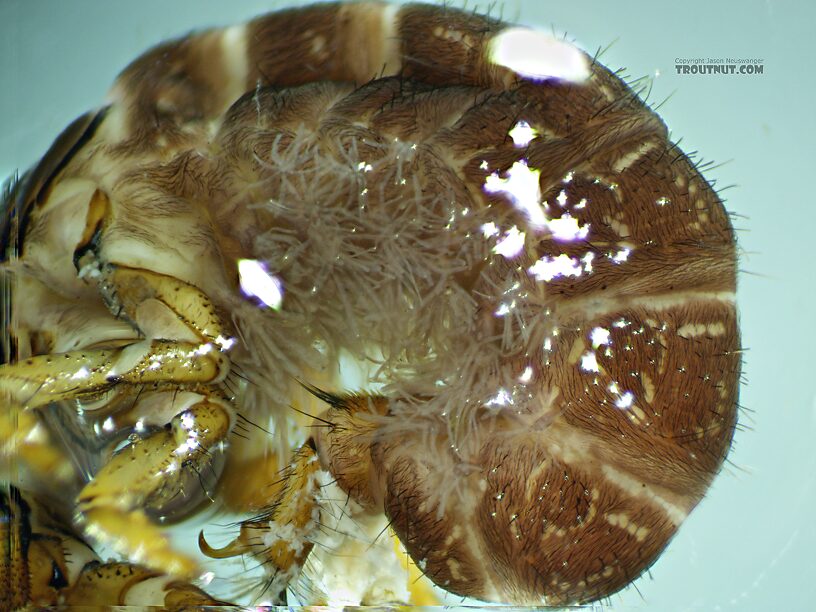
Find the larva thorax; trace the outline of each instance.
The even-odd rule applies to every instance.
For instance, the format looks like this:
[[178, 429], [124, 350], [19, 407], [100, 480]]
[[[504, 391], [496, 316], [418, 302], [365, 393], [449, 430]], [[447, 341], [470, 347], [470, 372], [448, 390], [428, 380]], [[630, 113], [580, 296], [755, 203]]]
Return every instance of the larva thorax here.
[[[88, 144], [63, 169], [61, 196], [33, 213], [30, 232], [44, 248], [25, 253], [28, 267], [46, 269], [43, 257], [61, 251], [54, 284], [81, 296], [88, 292], [73, 275], [73, 246], [81, 241], [96, 185], [110, 197], [110, 213], [97, 251], [109, 263], [155, 271], [193, 284], [210, 297], [241, 340], [230, 357], [256, 385], [239, 398], [239, 408], [284, 414], [295, 380], [316, 372], [329, 381], [343, 352], [365, 365], [380, 393], [356, 415], [335, 406], [326, 414], [349, 423], [316, 437], [322, 464], [368, 510], [384, 511], [407, 550], [434, 582], [453, 592], [483, 599], [529, 603], [587, 601], [621, 589], [650, 565], [703, 494], [725, 458], [734, 428], [739, 359], [735, 307], [735, 246], [728, 218], [718, 197], [685, 156], [668, 140], [664, 124], [624, 83], [592, 59], [575, 52], [587, 71], [580, 80], [524, 77], [496, 59], [506, 24], [450, 9], [367, 3], [319, 6], [262, 17], [243, 26], [205, 32], [157, 47], [126, 68], [113, 90], [113, 102], [84, 134]], [[283, 287], [282, 302], [265, 311], [241, 296], [237, 271], [241, 260], [262, 261]], [[141, 329], [171, 325], [150, 312], [136, 322]], [[55, 244], [54, 219], [74, 219]], [[16, 306], [37, 301], [22, 292]]]

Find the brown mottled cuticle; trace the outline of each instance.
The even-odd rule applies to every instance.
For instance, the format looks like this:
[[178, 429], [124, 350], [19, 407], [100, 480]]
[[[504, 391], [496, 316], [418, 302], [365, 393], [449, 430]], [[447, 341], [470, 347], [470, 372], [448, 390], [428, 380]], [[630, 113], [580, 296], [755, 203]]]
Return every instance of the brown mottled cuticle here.
[[[61, 387], [57, 399], [65, 405], [114, 390], [127, 400], [106, 402], [120, 440], [134, 432], [118, 424], [148, 421], [152, 429], [102, 465], [117, 467], [143, 489], [119, 496], [120, 477], [83, 483], [97, 501], [74, 491], [64, 500], [90, 516], [115, 514], [124, 530], [145, 507], [157, 514], [184, 489], [176, 449], [204, 440], [214, 448], [196, 448], [196, 470], [208, 472], [210, 451], [234, 453], [227, 466], [276, 466], [240, 440], [236, 414], [249, 415], [271, 430], [264, 453], [296, 457], [268, 491], [246, 498], [256, 516], [244, 522], [240, 537], [222, 549], [201, 545], [214, 558], [253, 553], [268, 570], [275, 597], [293, 584], [321, 534], [319, 467], [362, 515], [384, 515], [415, 563], [432, 582], [451, 593], [488, 601], [528, 605], [590, 603], [623, 589], [651, 566], [707, 491], [729, 451], [736, 423], [741, 351], [735, 296], [738, 251], [723, 201], [669, 135], [666, 125], [617, 74], [571, 46], [581, 76], [531, 75], [499, 58], [495, 49], [512, 28], [501, 21], [447, 6], [360, 3], [317, 5], [262, 15], [246, 24], [195, 33], [149, 50], [125, 68], [113, 87], [110, 107], [72, 123], [28, 177], [9, 191], [2, 240], [19, 273], [6, 304], [13, 363], [0, 365], [0, 383], [29, 402], [28, 383], [77, 377], [77, 390]], [[279, 290], [274, 304], [246, 289], [238, 271], [245, 261], [255, 262]], [[359, 366], [368, 389], [350, 393], [340, 375], [349, 360]], [[137, 448], [143, 466], [159, 466], [156, 482], [122, 459]], [[90, 390], [89, 354], [112, 373]], [[178, 393], [202, 394], [198, 405], [171, 413]], [[208, 599], [190, 585], [179, 582], [174, 601]], [[72, 352], [62, 372], [41, 354]], [[181, 567], [170, 545], [156, 553], [168, 567]], [[16, 555], [2, 574], [26, 573]], [[317, 430], [303, 428], [302, 414], [315, 414]], [[530, 137], [519, 143], [513, 131], [526, 126]], [[288, 436], [308, 440], [296, 453]], [[154, 383], [142, 397], [142, 381]]]

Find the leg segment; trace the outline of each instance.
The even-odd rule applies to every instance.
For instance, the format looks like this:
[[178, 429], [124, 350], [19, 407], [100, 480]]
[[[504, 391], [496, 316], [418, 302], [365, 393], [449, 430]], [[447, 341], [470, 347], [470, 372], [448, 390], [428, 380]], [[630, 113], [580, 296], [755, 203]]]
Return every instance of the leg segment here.
[[[25, 407], [32, 407], [63, 399], [81, 398], [104, 391], [118, 383], [134, 384], [211, 385], [221, 383], [229, 370], [229, 361], [219, 350], [228, 348], [231, 343], [223, 334], [222, 326], [209, 299], [198, 289], [177, 279], [145, 270], [106, 265], [101, 268], [94, 267], [101, 292], [114, 312], [131, 321], [148, 339], [116, 349], [96, 349], [33, 357], [17, 363], [0, 366], [0, 391], [5, 391]], [[158, 314], [155, 305], [163, 306], [177, 324], [175, 328]], [[161, 321], [155, 325], [153, 314]]]
[[5, 485], [0, 490], [0, 609], [8, 610], [49, 607], [60, 605], [89, 607], [130, 605], [159, 607], [170, 610], [188, 609], [192, 606], [222, 606], [230, 604], [215, 599], [193, 585], [138, 565], [117, 562], [101, 563], [95, 553], [60, 520], [50, 514], [49, 507], [13, 486]]
[[30, 408], [61, 400], [86, 398], [104, 392], [116, 384], [163, 384], [181, 386], [219, 384], [228, 372], [228, 359], [211, 345], [159, 340], [139, 342], [111, 350], [99, 349], [33, 357], [24, 361], [0, 366], [0, 391], [9, 394], [13, 400]]
[[192, 584], [174, 579], [138, 565], [112, 562], [103, 564], [96, 562], [85, 566], [75, 582], [63, 591], [61, 603], [68, 606], [95, 607], [119, 606], [156, 607], [165, 610], [188, 610], [201, 606], [233, 606], [227, 602], [216, 600], [200, 589]]
[[[277, 595], [282, 604], [286, 586], [297, 576], [313, 547], [312, 539], [319, 524], [319, 483], [317, 475], [322, 463], [328, 466], [333, 478], [363, 506], [374, 508], [374, 496], [370, 490], [371, 476], [370, 446], [376, 423], [369, 417], [385, 414], [387, 407], [387, 398], [361, 395], [334, 396], [307, 385], [306, 389], [329, 404], [330, 408], [321, 420], [327, 423], [315, 440], [310, 438], [297, 452], [282, 478], [282, 486], [270, 506], [270, 510], [251, 520], [243, 522], [239, 536], [222, 549], [213, 549], [206, 542], [202, 533], [199, 538], [199, 545], [203, 553], [214, 558], [223, 558], [249, 553], [261, 561], [270, 575], [269, 594]], [[318, 459], [318, 447], [322, 453]]]
[[[91, 252], [90, 276], [96, 277], [103, 295], [113, 311], [134, 324], [147, 339], [114, 349], [96, 349], [38, 356], [13, 364], [0, 366], [0, 392], [11, 397], [10, 405], [30, 408], [61, 400], [94, 398], [117, 384], [138, 386], [146, 384], [197, 396], [197, 400], [178, 413], [164, 429], [137, 440], [115, 454], [78, 496], [79, 519], [88, 535], [107, 544], [130, 559], [142, 562], [164, 573], [192, 578], [197, 564], [188, 557], [174, 551], [158, 527], [152, 524], [142, 508], [159, 507], [179, 494], [190, 472], [197, 472], [210, 461], [210, 451], [226, 439], [232, 427], [233, 411], [229, 404], [206, 390], [222, 382], [229, 371], [229, 361], [221, 351], [229, 346], [212, 304], [201, 291], [182, 281], [147, 271], [108, 265], [94, 266]], [[45, 467], [56, 460], [44, 455], [34, 460]], [[14, 420], [11, 410], [4, 410], [4, 418]], [[0, 420], [0, 435], [4, 424]]]
[[224, 558], [250, 553], [264, 564], [271, 577], [267, 592], [282, 601], [287, 586], [297, 575], [313, 547], [312, 537], [319, 524], [319, 507], [317, 498], [320, 485], [316, 475], [320, 467], [313, 442], [309, 440], [296, 452], [292, 462], [283, 475], [283, 486], [268, 511], [253, 519], [242, 523], [239, 536], [224, 548], [214, 549], [207, 544], [202, 531], [199, 537], [199, 545], [203, 553], [213, 558]]
[[[22, 467], [33, 470], [37, 474], [47, 474], [53, 483], [62, 485], [68, 482], [74, 474], [70, 458], [53, 445], [51, 438], [35, 412], [23, 409], [19, 403], [0, 393], [0, 467], [0, 481], [7, 479], [17, 482], [23, 477], [18, 468]], [[19, 460], [21, 465], [15, 464]]]
[[[125, 316], [148, 337], [170, 337], [189, 340], [198, 339], [203, 342], [215, 344], [219, 348], [228, 348], [231, 343], [223, 334], [222, 325], [209, 298], [197, 288], [176, 278], [142, 269], [107, 264], [101, 267], [99, 282], [100, 293], [117, 316]], [[157, 313], [156, 305], [164, 306], [176, 319], [177, 326], [172, 327], [169, 321], [164, 321]], [[163, 332], [170, 330], [173, 335], [155, 333], [156, 327]], [[186, 338], [180, 338], [184, 335], [178, 327], [186, 328], [188, 334]]]
[[142, 509], [145, 505], [160, 505], [178, 494], [185, 478], [191, 470], [198, 472], [210, 461], [210, 450], [226, 439], [232, 427], [232, 409], [226, 402], [211, 396], [204, 396], [201, 400], [175, 416], [167, 428], [133, 442], [114, 455], [111, 459], [82, 490], [78, 497], [78, 510], [86, 532], [95, 540], [107, 544], [130, 559], [144, 563], [165, 573], [189, 578], [194, 577], [197, 565], [192, 559], [173, 550], [160, 528], [152, 524]]

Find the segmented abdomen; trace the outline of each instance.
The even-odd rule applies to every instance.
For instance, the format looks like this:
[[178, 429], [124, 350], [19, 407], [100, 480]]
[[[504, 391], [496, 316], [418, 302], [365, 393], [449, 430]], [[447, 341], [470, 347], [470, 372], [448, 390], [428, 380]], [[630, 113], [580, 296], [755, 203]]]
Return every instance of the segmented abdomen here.
[[[376, 493], [404, 545], [432, 580], [452, 591], [486, 599], [550, 603], [592, 600], [620, 589], [650, 565], [704, 493], [727, 453], [734, 429], [740, 358], [735, 306], [736, 253], [733, 232], [721, 201], [685, 155], [669, 142], [664, 124], [623, 82], [588, 56], [572, 54], [586, 74], [524, 76], [501, 58], [502, 46], [513, 33], [506, 24], [447, 8], [363, 4], [319, 6], [276, 13], [236, 27], [199, 34], [157, 47], [126, 68], [114, 88], [112, 105], [89, 145], [66, 168], [64, 177], [94, 177], [109, 193], [115, 211], [101, 249], [108, 261], [169, 273], [201, 287], [232, 318], [244, 341], [234, 359], [258, 384], [260, 395], [245, 402], [285, 407], [291, 378], [322, 369], [344, 350], [373, 368], [392, 404], [371, 445], [371, 461], [380, 481]], [[241, 301], [234, 269], [241, 258], [261, 259], [279, 278], [285, 293], [279, 313], [260, 312]]]

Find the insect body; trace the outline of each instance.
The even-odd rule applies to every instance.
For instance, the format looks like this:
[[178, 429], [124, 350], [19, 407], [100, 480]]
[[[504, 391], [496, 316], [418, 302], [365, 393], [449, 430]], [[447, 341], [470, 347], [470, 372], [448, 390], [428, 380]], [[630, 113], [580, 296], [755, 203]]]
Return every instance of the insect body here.
[[[244, 25], [197, 34], [156, 47], [130, 65], [115, 82], [111, 105], [79, 118], [6, 197], [8, 363], [0, 369], [0, 389], [28, 424], [14, 450], [37, 477], [76, 487], [77, 523], [91, 539], [164, 573], [193, 578], [198, 564], [164, 540], [154, 518], [194, 512], [196, 481], [232, 458], [237, 417], [270, 422], [279, 450], [295, 454], [281, 482], [231, 545], [216, 550], [201, 537], [201, 548], [215, 558], [248, 553], [265, 563], [276, 594], [297, 577], [319, 532], [322, 488], [328, 478], [367, 514], [384, 513], [416, 565], [443, 590], [484, 600], [531, 604], [582, 602], [602, 598], [628, 584], [654, 561], [717, 474], [733, 435], [740, 359], [735, 309], [735, 244], [727, 214], [713, 190], [667, 137], [665, 125], [622, 81], [584, 53], [546, 36], [450, 8], [363, 3], [316, 6], [270, 14]], [[56, 442], [67, 428], [80, 433], [62, 449], [69, 456], [101, 421], [105, 430], [86, 483], [52, 472], [61, 462]], [[288, 431], [305, 388], [322, 403], [318, 429], [301, 434]], [[362, 368], [364, 389], [349, 395], [339, 377], [348, 359]], [[47, 419], [49, 404], [70, 426]]]

